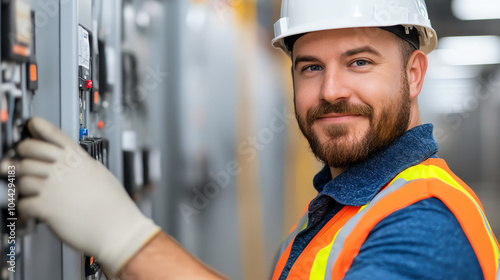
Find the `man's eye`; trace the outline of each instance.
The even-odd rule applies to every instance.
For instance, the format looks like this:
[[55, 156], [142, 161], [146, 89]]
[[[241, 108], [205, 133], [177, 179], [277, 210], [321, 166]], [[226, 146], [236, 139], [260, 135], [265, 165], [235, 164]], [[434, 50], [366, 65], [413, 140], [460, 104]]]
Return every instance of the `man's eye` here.
[[369, 64], [369, 62], [365, 60], [358, 60], [352, 63], [353, 67], [354, 66], [360, 67], [365, 66]]
[[310, 65], [312, 66], [308, 66], [304, 68], [304, 71], [318, 71], [322, 70], [322, 67], [321, 67], [317, 65]]

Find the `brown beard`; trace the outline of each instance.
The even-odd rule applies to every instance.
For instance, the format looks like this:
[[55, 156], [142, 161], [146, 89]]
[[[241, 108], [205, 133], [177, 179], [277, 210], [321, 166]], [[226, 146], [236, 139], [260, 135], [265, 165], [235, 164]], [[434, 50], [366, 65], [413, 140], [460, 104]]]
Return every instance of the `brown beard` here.
[[[309, 110], [305, 119], [299, 116], [296, 109], [295, 114], [301, 131], [308, 141], [312, 151], [318, 159], [332, 167], [337, 168], [347, 168], [357, 163], [364, 161], [371, 155], [389, 145], [402, 135], [407, 130], [410, 119], [410, 110], [411, 102], [409, 94], [409, 84], [406, 78], [402, 80], [401, 96], [396, 100], [390, 100], [386, 106], [382, 110], [379, 116], [375, 116], [373, 108], [368, 105], [361, 105], [351, 104], [344, 100], [333, 103], [323, 102], [318, 106]], [[357, 115], [369, 118], [370, 126], [368, 131], [364, 137], [357, 143], [348, 138], [350, 128], [348, 124], [327, 126], [324, 131], [330, 137], [327, 142], [322, 144], [312, 128], [314, 122], [321, 116], [330, 113], [350, 114]], [[393, 114], [395, 108], [400, 110]]]

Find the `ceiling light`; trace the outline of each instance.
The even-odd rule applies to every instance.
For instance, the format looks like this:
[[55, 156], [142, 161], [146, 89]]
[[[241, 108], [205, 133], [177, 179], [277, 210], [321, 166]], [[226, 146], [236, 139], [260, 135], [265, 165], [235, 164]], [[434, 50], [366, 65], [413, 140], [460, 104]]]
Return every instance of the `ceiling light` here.
[[500, 37], [496, 36], [462, 36], [458, 37], [442, 37], [439, 43], [439, 49], [435, 52], [446, 65], [481, 65], [496, 64], [500, 63]]
[[500, 1], [496, 0], [453, 0], [451, 6], [452, 4], [452, 10], [454, 14], [458, 19], [465, 20], [479, 20], [496, 19], [500, 19]]

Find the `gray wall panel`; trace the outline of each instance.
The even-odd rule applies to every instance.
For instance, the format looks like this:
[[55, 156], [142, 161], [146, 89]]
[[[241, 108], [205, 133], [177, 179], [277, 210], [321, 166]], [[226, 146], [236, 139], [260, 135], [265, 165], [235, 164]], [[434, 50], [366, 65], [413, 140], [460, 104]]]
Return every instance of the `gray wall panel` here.
[[[60, 61], [60, 37], [59, 28], [60, 24], [59, 11], [59, 5], [54, 1], [55, 4], [44, 1], [38, 1], [32, 0], [31, 4], [36, 13], [35, 28], [37, 42], [36, 44], [38, 68], [39, 88], [33, 98], [32, 106], [31, 110], [34, 116], [40, 116], [59, 126], [61, 121], [59, 112], [60, 110], [60, 70], [58, 66]], [[29, 235], [24, 238], [24, 280], [57, 280], [62, 279], [62, 246], [60, 241], [52, 235], [45, 225], [39, 223], [34, 233]]]
[[36, 233], [29, 235], [24, 238], [24, 276], [23, 280], [58, 280], [63, 279], [62, 276], [61, 242], [56, 238], [52, 234], [46, 226], [41, 224], [36, 227]]

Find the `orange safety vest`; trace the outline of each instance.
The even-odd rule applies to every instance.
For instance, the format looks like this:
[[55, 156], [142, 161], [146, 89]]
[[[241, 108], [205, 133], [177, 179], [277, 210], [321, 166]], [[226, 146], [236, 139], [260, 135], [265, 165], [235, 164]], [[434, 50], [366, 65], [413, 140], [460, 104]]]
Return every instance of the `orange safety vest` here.
[[[342, 279], [351, 266], [361, 247], [371, 231], [380, 221], [394, 212], [422, 200], [433, 197], [440, 199], [456, 217], [469, 241], [479, 261], [485, 280], [500, 280], [499, 257], [499, 251], [500, 247], [492, 231], [484, 213], [481, 203], [472, 190], [462, 181], [450, 171], [444, 160], [431, 158], [418, 165], [409, 168], [401, 172], [392, 180], [367, 204], [363, 206], [345, 206], [321, 229], [305, 248], [292, 267], [286, 279], [314, 280], [327, 279]], [[288, 259], [295, 236], [307, 226], [308, 213], [306, 212], [289, 236], [282, 244], [272, 280], [278, 280]]]

